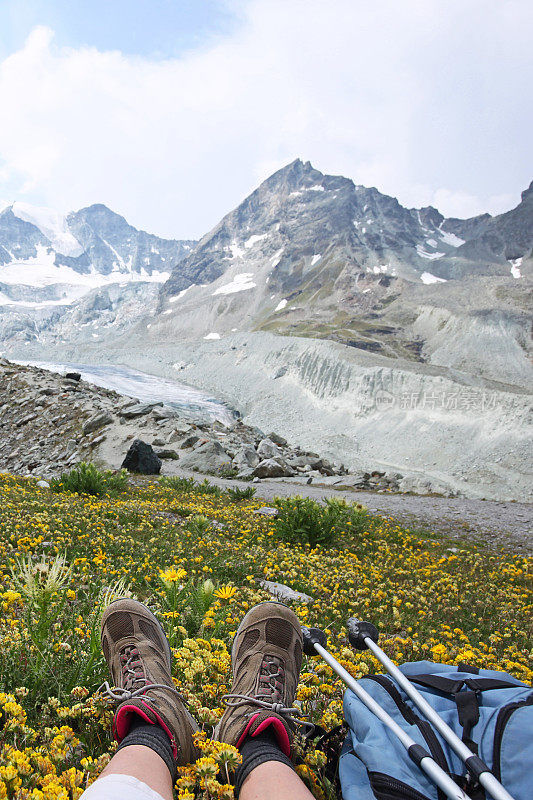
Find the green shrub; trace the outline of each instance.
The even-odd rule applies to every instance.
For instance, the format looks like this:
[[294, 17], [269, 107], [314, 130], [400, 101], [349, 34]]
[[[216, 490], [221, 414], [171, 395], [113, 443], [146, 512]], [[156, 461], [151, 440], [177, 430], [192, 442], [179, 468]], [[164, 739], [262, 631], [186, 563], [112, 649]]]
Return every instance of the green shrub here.
[[191, 517], [186, 526], [189, 531], [199, 537], [205, 534], [211, 527], [211, 523], [208, 517], [204, 515], [199, 514]]
[[68, 472], [61, 474], [60, 478], [53, 478], [50, 483], [50, 488], [57, 492], [70, 492], [95, 496], [112, 495], [124, 490], [128, 483], [128, 475], [126, 469], [115, 472], [110, 470], [101, 470], [92, 463], [81, 462]]
[[324, 506], [309, 498], [296, 496], [285, 498], [274, 498], [274, 504], [278, 509], [278, 515], [275, 520], [275, 532], [282, 540], [298, 543], [307, 543], [312, 547], [332, 544], [341, 530], [349, 530], [359, 534], [369, 522], [369, 518], [362, 506], [349, 504], [345, 501], [334, 498], [327, 499]]
[[212, 484], [206, 479], [201, 483], [197, 484], [194, 491], [199, 494], [203, 494], [212, 495], [216, 497], [220, 497], [222, 495], [223, 491], [218, 485]]
[[239, 470], [234, 467], [230, 466], [224, 466], [218, 471], [217, 475], [222, 478], [230, 479], [235, 478], [238, 474]]
[[163, 486], [178, 492], [201, 494], [208, 494], [216, 496], [222, 496], [222, 490], [219, 486], [212, 484], [206, 479], [200, 483], [196, 481], [192, 478], [188, 478], [176, 476], [164, 476], [159, 479], [159, 483]]
[[164, 476], [159, 479], [159, 482], [163, 487], [172, 489], [178, 492], [192, 492], [198, 483], [192, 478], [188, 478], [176, 476]]
[[243, 500], [250, 499], [255, 495], [256, 491], [256, 487], [247, 487], [243, 488], [237, 487], [227, 489], [227, 493], [231, 500], [238, 502]]

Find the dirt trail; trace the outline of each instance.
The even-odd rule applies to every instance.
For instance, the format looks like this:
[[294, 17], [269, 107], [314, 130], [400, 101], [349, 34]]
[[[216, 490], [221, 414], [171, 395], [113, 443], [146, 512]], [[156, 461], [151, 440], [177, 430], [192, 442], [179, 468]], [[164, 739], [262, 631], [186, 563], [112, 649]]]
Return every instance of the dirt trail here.
[[[351, 501], [362, 503], [371, 511], [392, 517], [415, 528], [420, 528], [429, 535], [433, 532], [461, 541], [472, 542], [492, 548], [501, 548], [520, 555], [533, 554], [533, 504], [526, 503], [487, 501], [462, 498], [452, 498], [399, 494], [382, 494], [355, 490], [343, 491], [317, 485], [298, 485], [280, 481], [263, 480], [256, 486], [257, 496], [269, 501], [275, 496], [301, 495], [319, 500], [325, 497], [343, 497]], [[209, 481], [223, 487], [252, 485], [245, 482], [208, 476]], [[173, 473], [201, 480], [204, 476], [173, 468]]]

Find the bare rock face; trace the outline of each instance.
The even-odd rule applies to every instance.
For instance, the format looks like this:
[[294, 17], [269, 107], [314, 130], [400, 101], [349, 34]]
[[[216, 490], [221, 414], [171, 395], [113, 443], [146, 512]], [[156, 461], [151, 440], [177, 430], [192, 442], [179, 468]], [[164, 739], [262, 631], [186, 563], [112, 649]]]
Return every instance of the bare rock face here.
[[130, 472], [147, 475], [159, 474], [161, 469], [162, 463], [161, 459], [156, 455], [151, 445], [136, 438], [131, 445], [121, 466]]
[[88, 419], [83, 426], [83, 433], [86, 435], [103, 427], [113, 422], [113, 415], [108, 411], [102, 411], [97, 413]]

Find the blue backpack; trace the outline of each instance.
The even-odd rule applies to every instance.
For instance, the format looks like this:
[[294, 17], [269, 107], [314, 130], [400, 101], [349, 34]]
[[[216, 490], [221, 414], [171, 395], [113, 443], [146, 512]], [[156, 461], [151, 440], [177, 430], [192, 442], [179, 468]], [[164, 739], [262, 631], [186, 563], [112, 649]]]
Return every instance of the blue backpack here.
[[[424, 697], [462, 740], [484, 761], [515, 800], [533, 800], [533, 689], [507, 673], [474, 668], [464, 665], [452, 666], [422, 661], [403, 664], [399, 668], [413, 682]], [[339, 765], [343, 800], [445, 800], [445, 796], [410, 759], [401, 743], [366, 707], [351, 690], [347, 690], [344, 697], [344, 716], [349, 728], [342, 750]], [[473, 800], [490, 797], [479, 784], [470, 779], [462, 762], [393, 679], [385, 675], [369, 675], [359, 681], [362, 686], [416, 742], [424, 746], [439, 765], [449, 773]]]

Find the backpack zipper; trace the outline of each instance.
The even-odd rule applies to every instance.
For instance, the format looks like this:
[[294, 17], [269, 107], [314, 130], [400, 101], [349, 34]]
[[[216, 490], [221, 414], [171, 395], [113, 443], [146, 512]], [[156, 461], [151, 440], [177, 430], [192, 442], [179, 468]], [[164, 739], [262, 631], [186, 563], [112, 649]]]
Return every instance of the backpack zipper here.
[[501, 752], [503, 736], [504, 731], [513, 713], [519, 709], [533, 704], [533, 693], [529, 697], [522, 701], [509, 704], [501, 708], [498, 715], [495, 727], [493, 746], [493, 752], [492, 771], [497, 779], [501, 782]]
[[378, 800], [428, 800], [427, 796], [422, 794], [406, 784], [383, 773], [369, 772], [368, 774], [372, 789]]

